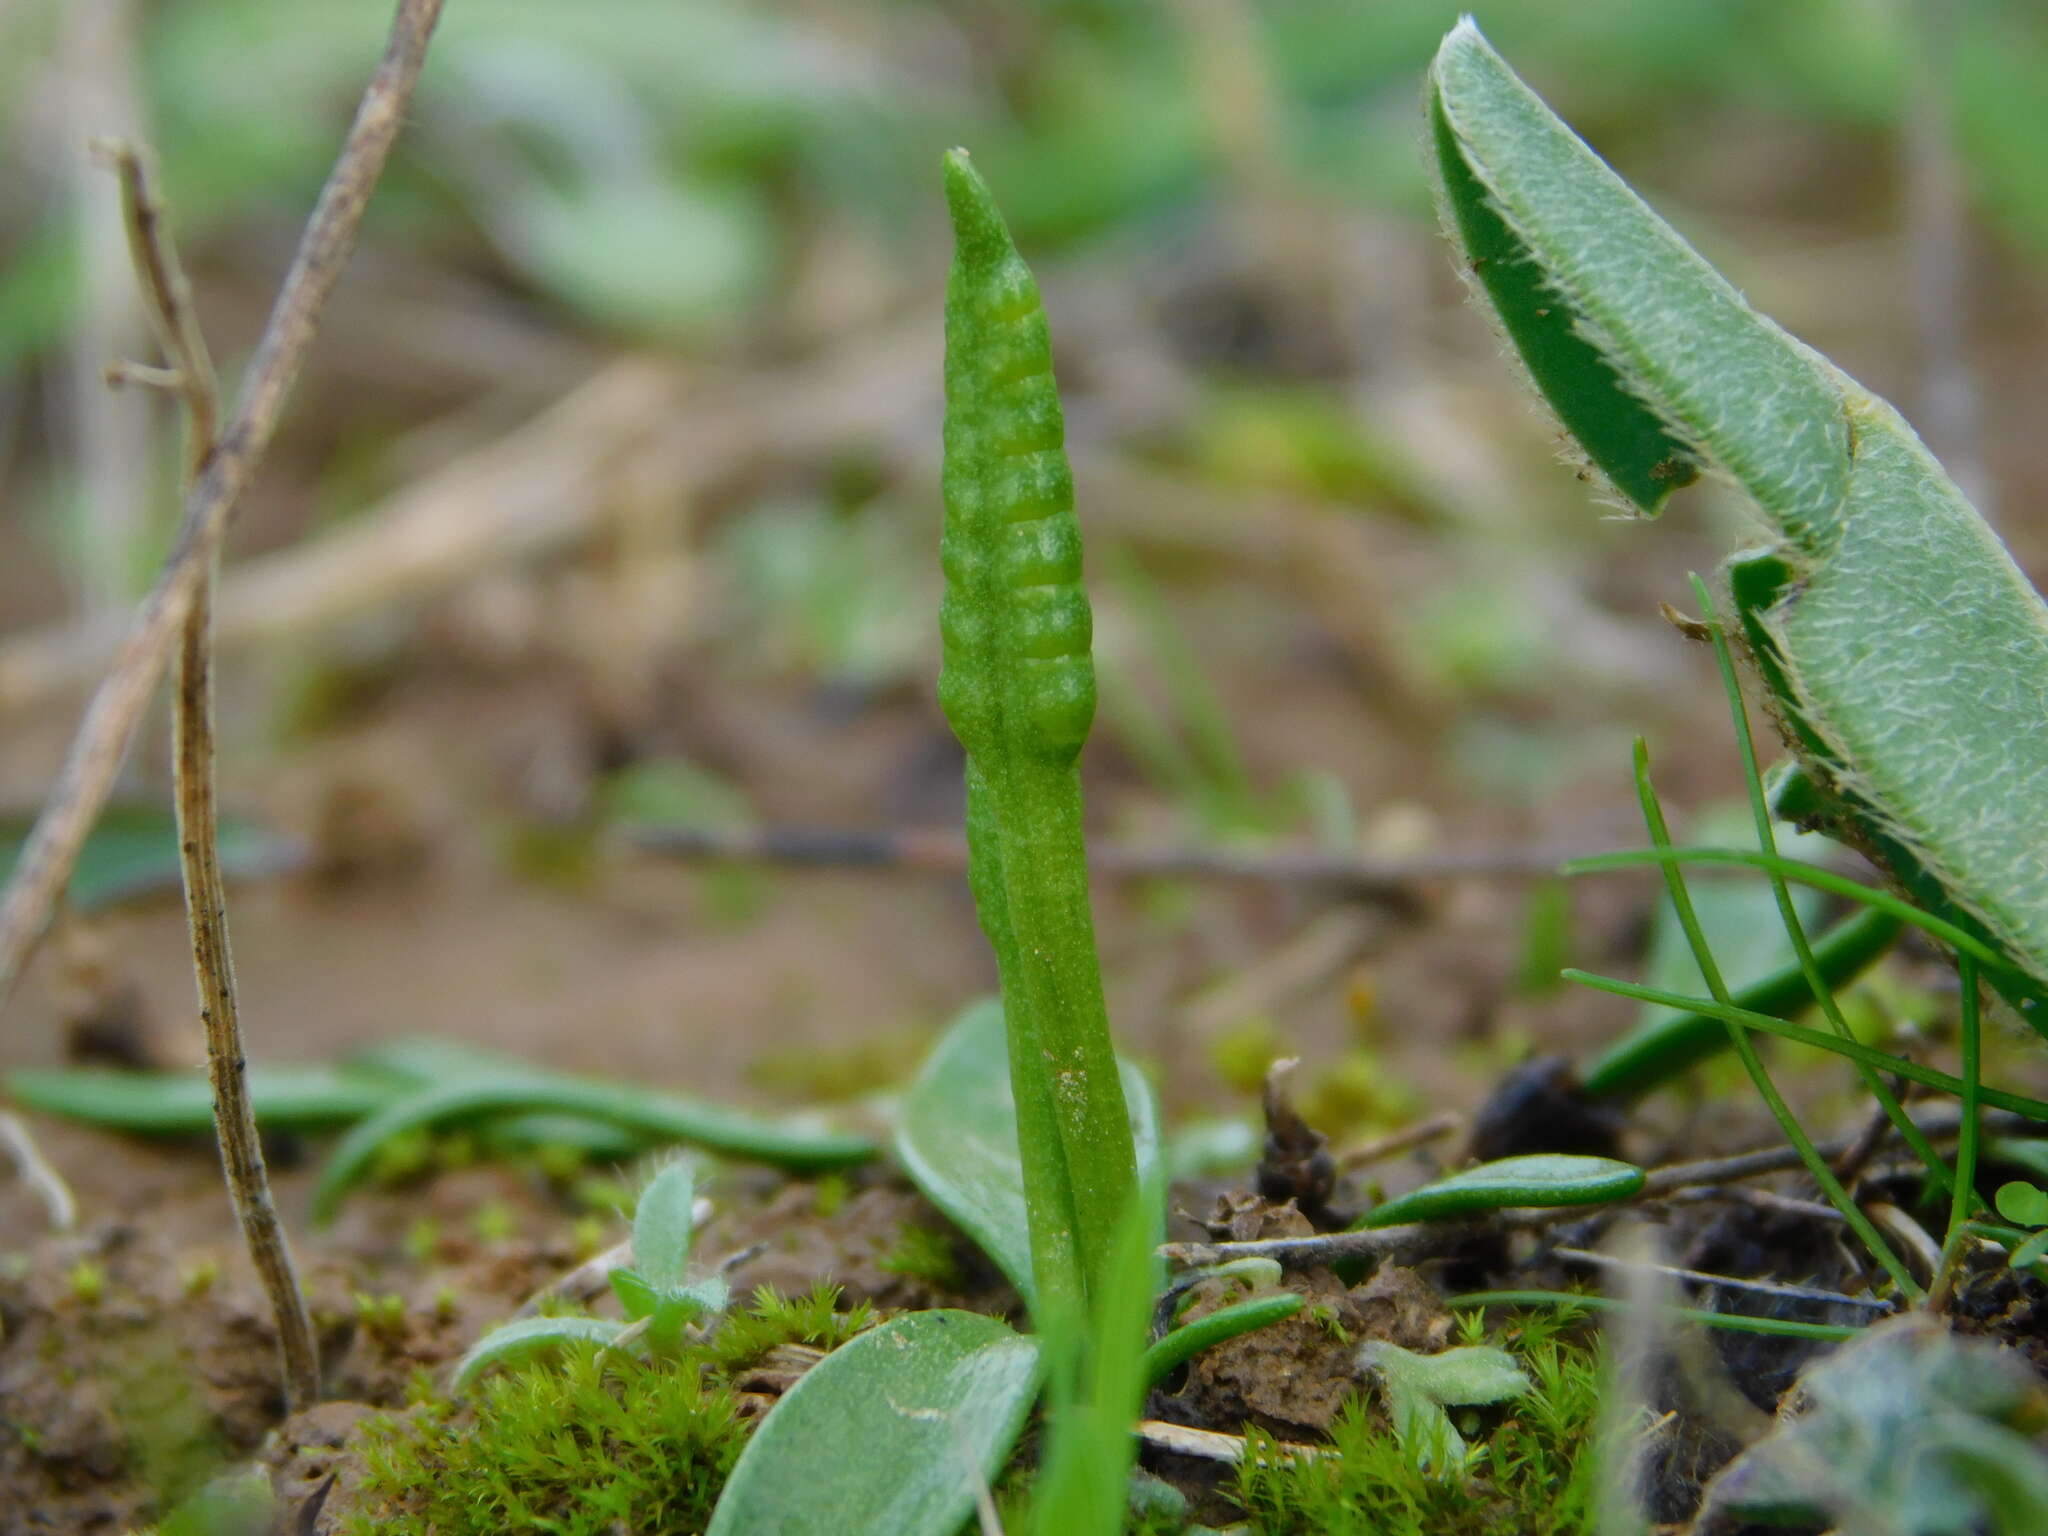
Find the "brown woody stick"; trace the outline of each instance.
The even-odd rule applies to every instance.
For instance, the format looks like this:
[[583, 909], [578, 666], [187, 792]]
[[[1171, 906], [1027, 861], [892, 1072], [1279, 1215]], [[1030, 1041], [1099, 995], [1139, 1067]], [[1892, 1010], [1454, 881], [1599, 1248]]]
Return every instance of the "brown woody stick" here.
[[316, 332], [318, 319], [354, 241], [361, 215], [397, 137], [443, 0], [399, 0], [390, 39], [311, 217], [250, 366], [237, 406], [187, 497], [178, 539], [138, 610], [113, 666], [94, 694], [45, 810], [24, 849], [0, 910], [0, 1007], [5, 1004], [108, 794], [142, 713], [169, 659], [173, 643], [190, 619], [233, 512], [271, 439], [280, 411]]
[[[173, 712], [174, 770], [181, 870], [213, 1099], [215, 1128], [230, 1198], [278, 1327], [288, 1409], [307, 1407], [320, 1395], [317, 1339], [270, 1189], [248, 1083], [219, 860], [211, 674], [211, 612], [216, 560], [205, 561], [181, 635]], [[162, 384], [177, 393], [185, 412], [185, 490], [189, 494], [214, 452], [218, 405], [217, 379], [148, 162], [136, 145], [118, 143], [103, 146], [119, 177], [130, 250], [153, 331], [169, 367]], [[129, 371], [126, 379], [154, 377]]]

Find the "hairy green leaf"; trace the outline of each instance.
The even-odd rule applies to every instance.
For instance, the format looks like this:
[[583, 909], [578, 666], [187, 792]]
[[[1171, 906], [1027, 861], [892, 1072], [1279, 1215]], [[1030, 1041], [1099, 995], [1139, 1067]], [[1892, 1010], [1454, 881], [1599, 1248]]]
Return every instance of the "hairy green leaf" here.
[[635, 1209], [632, 1232], [634, 1268], [657, 1290], [674, 1291], [685, 1280], [692, 1238], [695, 1181], [689, 1164], [678, 1161], [665, 1165], [642, 1191]]
[[974, 1507], [976, 1488], [992, 1480], [1019, 1432], [1039, 1386], [1039, 1346], [995, 1319], [969, 1311], [937, 1310], [909, 1313], [852, 1340], [810, 1370], [774, 1407], [739, 1458], [706, 1536], [953, 1536]]
[[1464, 1346], [1432, 1355], [1418, 1354], [1383, 1340], [1372, 1340], [1360, 1348], [1359, 1362], [1376, 1373], [1383, 1384], [1397, 1439], [1417, 1463], [1441, 1478], [1463, 1470], [1469, 1449], [1444, 1409], [1450, 1406], [1482, 1405], [1529, 1393], [1532, 1383], [1511, 1355], [1491, 1346]]
[[1776, 537], [1763, 566], [1751, 562], [1736, 594], [1750, 648], [1839, 830], [1889, 866], [1922, 905], [1986, 939], [2025, 974], [1992, 978], [2024, 1014], [2048, 1014], [2048, 863], [2038, 853], [2048, 808], [2048, 611], [2004, 548], [1894, 410], [1754, 310], [1529, 90], [1466, 21], [1445, 38], [1432, 71], [1431, 112], [1447, 221], [1475, 263], [1478, 283], [1545, 397], [1626, 500], [1651, 512], [1694, 465], [1723, 474], [1750, 495]]

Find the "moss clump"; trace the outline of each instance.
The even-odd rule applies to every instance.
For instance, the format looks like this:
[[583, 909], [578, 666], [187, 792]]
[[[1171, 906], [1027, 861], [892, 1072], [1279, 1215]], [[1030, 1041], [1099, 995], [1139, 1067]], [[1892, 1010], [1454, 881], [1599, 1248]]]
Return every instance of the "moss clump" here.
[[958, 1292], [965, 1283], [952, 1241], [947, 1235], [918, 1225], [906, 1225], [900, 1230], [896, 1244], [880, 1261], [880, 1268], [885, 1272], [923, 1281], [940, 1292]]
[[361, 1434], [364, 1477], [347, 1526], [352, 1536], [497, 1536], [506, 1531], [546, 1530], [559, 1536], [607, 1536], [619, 1530], [655, 1535], [702, 1531], [750, 1429], [724, 1377], [788, 1342], [832, 1349], [875, 1321], [869, 1308], [835, 1311], [836, 1292], [823, 1287], [804, 1297], [784, 1298], [762, 1291], [748, 1309], [730, 1314], [710, 1339], [652, 1360], [588, 1345], [565, 1346], [551, 1361], [487, 1378], [476, 1397], [462, 1404], [434, 1394], [404, 1414], [371, 1418]]
[[[1420, 1469], [1380, 1416], [1355, 1399], [1332, 1428], [1333, 1457], [1297, 1461], [1286, 1458], [1270, 1440], [1254, 1432], [1255, 1452], [1239, 1470], [1231, 1495], [1261, 1536], [1496, 1536], [1509, 1530], [1521, 1536], [1578, 1536], [1593, 1529], [1597, 1499], [1597, 1439], [1601, 1377], [1595, 1350], [1560, 1335], [1559, 1319], [1529, 1314], [1496, 1340], [1514, 1353], [1534, 1384], [1530, 1395], [1514, 1400], [1491, 1430], [1472, 1433], [1473, 1453], [1464, 1477], [1437, 1478]], [[1494, 1419], [1498, 1410], [1482, 1410], [1478, 1421]]]
[[757, 1289], [748, 1307], [730, 1312], [713, 1335], [698, 1348], [709, 1365], [729, 1375], [761, 1362], [776, 1348], [785, 1344], [806, 1345], [829, 1353], [879, 1321], [871, 1306], [862, 1302], [844, 1311], [837, 1311], [838, 1289], [821, 1283], [804, 1296], [784, 1296], [764, 1286]]
[[353, 1536], [494, 1536], [510, 1530], [547, 1530], [563, 1536], [606, 1536], [610, 1531], [685, 1532], [702, 1530], [746, 1437], [734, 1397], [722, 1386], [707, 1384], [697, 1360], [686, 1358], [646, 1360], [615, 1355], [601, 1361], [595, 1345], [564, 1351], [559, 1364], [492, 1377], [469, 1412], [441, 1398], [402, 1415], [369, 1420], [363, 1435], [364, 1481], [349, 1527]]

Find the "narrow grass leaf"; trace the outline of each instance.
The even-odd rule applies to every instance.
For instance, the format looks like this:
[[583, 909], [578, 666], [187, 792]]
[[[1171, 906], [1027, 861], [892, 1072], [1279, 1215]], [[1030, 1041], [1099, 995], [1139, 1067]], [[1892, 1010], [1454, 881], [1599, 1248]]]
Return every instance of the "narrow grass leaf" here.
[[330, 1156], [315, 1186], [311, 1209], [316, 1225], [330, 1221], [341, 1201], [368, 1170], [381, 1147], [392, 1138], [411, 1131], [509, 1113], [561, 1112], [623, 1126], [654, 1138], [690, 1143], [730, 1155], [796, 1169], [829, 1169], [868, 1160], [877, 1149], [865, 1138], [817, 1128], [807, 1123], [766, 1118], [680, 1096], [584, 1079], [523, 1074], [502, 1080], [459, 1083], [425, 1089], [391, 1103], [354, 1127]]
[[[212, 1129], [212, 1089], [205, 1071], [152, 1073], [83, 1069], [22, 1069], [6, 1075], [7, 1095], [24, 1107], [113, 1129], [156, 1135], [205, 1133]], [[249, 1086], [259, 1126], [278, 1129], [317, 1129], [355, 1122], [385, 1107], [402, 1091], [380, 1076], [322, 1066], [250, 1066]]]
[[[82, 911], [92, 911], [132, 900], [176, 893], [180, 888], [179, 844], [175, 819], [169, 807], [133, 803], [112, 805], [102, 811], [77, 858], [68, 892], [73, 906]], [[222, 816], [218, 829], [218, 858], [228, 877], [256, 877], [286, 872], [304, 861], [303, 846], [245, 818]], [[0, 816], [0, 886], [8, 880], [33, 823], [30, 816]]]
[[[1570, 968], [1564, 973], [1567, 979], [1616, 995], [1692, 1008], [1744, 1028], [1770, 1034], [1877, 1067], [1886, 1072], [1917, 1084], [1960, 1096], [1964, 1086], [1961, 1079], [1912, 1060], [1763, 1014], [1707, 999], [1691, 998]], [[1979, 1088], [1980, 1104], [2048, 1123], [2048, 1102], [1988, 1087]]]

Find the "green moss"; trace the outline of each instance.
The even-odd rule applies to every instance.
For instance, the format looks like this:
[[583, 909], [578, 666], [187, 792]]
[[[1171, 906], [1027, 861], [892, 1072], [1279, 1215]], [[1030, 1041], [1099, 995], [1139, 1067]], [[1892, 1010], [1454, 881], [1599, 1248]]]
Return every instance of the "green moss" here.
[[932, 1044], [929, 1031], [904, 1029], [838, 1046], [808, 1045], [799, 1050], [775, 1050], [762, 1053], [749, 1065], [749, 1077], [757, 1085], [805, 1104], [840, 1103], [896, 1088], [915, 1076]]
[[364, 1481], [347, 1526], [352, 1536], [491, 1536], [507, 1531], [545, 1530], [557, 1536], [607, 1536], [613, 1532], [702, 1531], [749, 1430], [726, 1379], [786, 1343], [831, 1350], [873, 1324], [875, 1316], [865, 1305], [837, 1312], [835, 1289], [822, 1285], [805, 1296], [785, 1298], [763, 1288], [747, 1308], [732, 1311], [710, 1339], [652, 1360], [588, 1345], [567, 1346], [543, 1365], [505, 1371], [485, 1380], [475, 1397], [459, 1405], [417, 1381], [410, 1411], [370, 1419], [361, 1435]]
[[1208, 1046], [1209, 1064], [1218, 1078], [1237, 1092], [1255, 1096], [1262, 1088], [1266, 1073], [1273, 1061], [1296, 1053], [1294, 1049], [1269, 1018], [1254, 1015], [1215, 1034]]
[[1353, 1049], [1332, 1062], [1296, 1094], [1296, 1106], [1310, 1125], [1334, 1138], [1346, 1138], [1388, 1129], [1413, 1119], [1422, 1103], [1412, 1086], [1395, 1078], [1377, 1052]]
[[821, 1283], [805, 1296], [785, 1297], [764, 1286], [758, 1290], [748, 1308], [732, 1310], [708, 1342], [698, 1346], [710, 1364], [729, 1373], [755, 1364], [777, 1346], [788, 1343], [801, 1344], [829, 1352], [870, 1327], [878, 1320], [873, 1309], [863, 1302], [843, 1312], [837, 1310], [838, 1289]]
[[1465, 1478], [1438, 1479], [1419, 1469], [1379, 1416], [1362, 1398], [1348, 1406], [1331, 1432], [1336, 1456], [1296, 1462], [1285, 1458], [1270, 1440], [1254, 1431], [1255, 1452], [1238, 1471], [1232, 1494], [1260, 1536], [1494, 1536], [1510, 1530], [1521, 1536], [1578, 1536], [1593, 1529], [1597, 1486], [1594, 1446], [1599, 1413], [1600, 1374], [1594, 1349], [1562, 1333], [1563, 1321], [1532, 1314], [1518, 1320], [1496, 1341], [1513, 1352], [1534, 1383], [1534, 1391], [1501, 1410], [1481, 1410], [1467, 1427], [1474, 1449]]
[[923, 1280], [942, 1292], [956, 1292], [962, 1287], [963, 1279], [951, 1238], [924, 1226], [906, 1225], [901, 1229], [895, 1247], [880, 1260], [880, 1267], [886, 1272]]
[[486, 1381], [471, 1413], [440, 1399], [403, 1415], [369, 1420], [363, 1433], [364, 1487], [348, 1528], [356, 1536], [491, 1536], [509, 1530], [546, 1530], [562, 1536], [604, 1536], [613, 1531], [701, 1531], [746, 1437], [733, 1395], [721, 1386], [708, 1385], [695, 1359], [600, 1358], [594, 1345], [564, 1350], [555, 1367], [503, 1373]]

